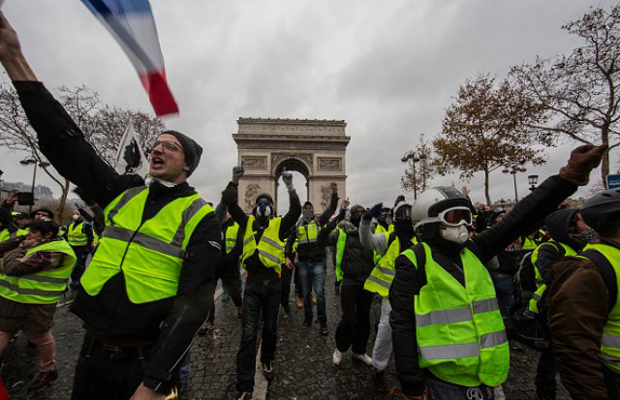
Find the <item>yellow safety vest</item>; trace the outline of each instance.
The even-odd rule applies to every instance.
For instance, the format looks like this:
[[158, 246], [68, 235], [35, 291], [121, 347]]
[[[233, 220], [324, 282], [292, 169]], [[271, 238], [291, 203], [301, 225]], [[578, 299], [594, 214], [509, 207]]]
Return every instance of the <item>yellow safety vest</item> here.
[[528, 307], [531, 312], [536, 314], [540, 313], [540, 305], [543, 295], [547, 288], [539, 269], [537, 263], [539, 251], [542, 246], [549, 245], [557, 247], [559, 244], [564, 250], [564, 256], [574, 256], [578, 253], [569, 246], [559, 242], [551, 241], [542, 244], [537, 247], [532, 254], [531, 261], [535, 274], [535, 281], [537, 289], [532, 295]]
[[301, 222], [297, 224], [297, 235], [298, 243], [301, 244], [313, 243], [316, 242], [321, 228], [317, 225], [314, 219], [304, 226]]
[[70, 276], [77, 257], [72, 249], [65, 240], [55, 240], [35, 247], [26, 252], [26, 257], [38, 252], [57, 252], [65, 254], [61, 261], [63, 265], [53, 270], [40, 271], [36, 273], [22, 276], [10, 276], [0, 272], [0, 296], [16, 302], [30, 304], [52, 304], [57, 303], [61, 295], [65, 292], [67, 282]]
[[0, 233], [0, 242], [15, 238], [15, 237], [19, 236], [23, 236], [27, 235], [28, 231], [28, 230], [21, 229], [17, 229], [16, 231], [9, 233], [8, 229], [4, 228]]
[[112, 201], [104, 210], [106, 227], [102, 234], [98, 248], [90, 264], [81, 279], [81, 284], [87, 294], [91, 296], [98, 295], [107, 281], [122, 271], [125, 281], [127, 294], [130, 301], [136, 304], [151, 302], [175, 296], [178, 289], [178, 284], [188, 243], [196, 227], [205, 216], [213, 212], [212, 208], [197, 194], [172, 200], [150, 219], [141, 221], [149, 191], [148, 187], [143, 186], [127, 190]]
[[236, 244], [239, 229], [239, 225], [235, 222], [233, 224], [229, 226], [226, 230], [225, 237], [225, 253], [228, 254], [233, 250]]
[[[389, 289], [394, 278], [395, 272], [395, 260], [401, 254], [400, 241], [397, 236], [394, 235], [393, 241], [389, 242], [390, 234], [385, 231], [386, 241], [388, 248], [385, 254], [381, 258], [379, 262], [375, 267], [367, 279], [364, 284], [364, 289], [373, 293], [377, 293], [382, 297], [387, 297], [389, 293]], [[411, 242], [413, 245], [417, 244], [416, 238], [414, 237]]]
[[80, 247], [88, 245], [88, 237], [86, 233], [84, 233], [84, 228], [85, 222], [81, 222], [79, 223], [74, 223], [70, 224], [67, 228], [67, 240], [70, 246], [75, 247]]
[[342, 280], [343, 276], [342, 268], [341, 268], [344, 257], [346, 246], [347, 234], [345, 230], [341, 228], [337, 228], [338, 233], [338, 237], [336, 247], [336, 269], [335, 267], [336, 278], [338, 282]]
[[[607, 322], [603, 329], [600, 346], [600, 358], [606, 366], [619, 375], [620, 372], [620, 296], [616, 296], [616, 301], [608, 315]], [[601, 244], [588, 244], [583, 248], [582, 252], [589, 250], [595, 250], [602, 254], [610, 263], [614, 271], [617, 284], [620, 288], [620, 249], [612, 246]]]
[[[483, 384], [494, 387], [503, 383], [507, 378], [510, 362], [508, 340], [492, 280], [488, 272], [480, 260], [467, 248], [460, 253], [465, 279], [465, 286], [433, 260], [430, 248], [427, 244], [423, 243], [426, 259], [425, 269], [427, 281], [414, 298], [416, 329], [420, 368], [427, 368], [436, 376], [442, 380], [454, 384], [469, 387], [474, 387]], [[418, 268], [415, 253], [410, 247], [402, 253]]]
[[[385, 229], [379, 222], [376, 227], [374, 234], [377, 234], [386, 233], [387, 235], [391, 234], [394, 230], [394, 225], [392, 224], [388, 225], [388, 229]], [[373, 256], [373, 260], [376, 265], [379, 261], [380, 261], [383, 256], [383, 255], [376, 252], [374, 252]]]
[[258, 244], [257, 244], [253, 228], [253, 224], [255, 220], [255, 216], [249, 216], [244, 236], [242, 260], [243, 266], [245, 269], [245, 261], [257, 251], [259, 252], [259, 258], [263, 265], [268, 268], [272, 268], [279, 274], [285, 258], [284, 251], [284, 243], [280, 238], [280, 234], [281, 217], [270, 218], [268, 227], [264, 231]]

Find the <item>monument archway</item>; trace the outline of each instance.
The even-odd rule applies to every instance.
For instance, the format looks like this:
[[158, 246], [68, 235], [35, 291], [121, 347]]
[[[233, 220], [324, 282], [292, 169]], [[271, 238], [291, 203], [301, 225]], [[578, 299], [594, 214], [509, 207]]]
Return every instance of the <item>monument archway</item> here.
[[[259, 194], [268, 192], [277, 203], [278, 180], [284, 170], [297, 171], [307, 178], [307, 198], [313, 205], [316, 213], [322, 213], [327, 207], [330, 196], [330, 182], [338, 183], [340, 198], [346, 198], [346, 148], [351, 138], [345, 134], [346, 122], [342, 120], [317, 120], [283, 119], [238, 118], [238, 132], [231, 135], [237, 144], [238, 154], [238, 164], [244, 166], [245, 173], [239, 184], [240, 204], [246, 213], [250, 213]], [[297, 187], [303, 183], [295, 181]]]

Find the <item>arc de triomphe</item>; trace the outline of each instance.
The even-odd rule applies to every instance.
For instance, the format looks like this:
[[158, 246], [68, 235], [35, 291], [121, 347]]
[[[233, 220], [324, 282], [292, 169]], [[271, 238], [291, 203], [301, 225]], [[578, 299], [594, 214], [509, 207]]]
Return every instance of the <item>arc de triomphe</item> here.
[[[260, 193], [270, 193], [277, 205], [277, 191], [278, 179], [284, 170], [297, 171], [306, 177], [308, 198], [317, 213], [322, 213], [326, 208], [330, 194], [329, 186], [332, 181], [338, 184], [340, 199], [346, 198], [346, 148], [351, 138], [345, 134], [346, 122], [342, 120], [319, 120], [238, 118], [238, 133], [232, 134], [238, 149], [238, 163], [244, 166], [245, 174], [239, 183], [240, 203], [245, 212], [251, 212], [256, 198]], [[302, 183], [295, 182], [297, 188]], [[300, 199], [303, 205], [304, 199]]]

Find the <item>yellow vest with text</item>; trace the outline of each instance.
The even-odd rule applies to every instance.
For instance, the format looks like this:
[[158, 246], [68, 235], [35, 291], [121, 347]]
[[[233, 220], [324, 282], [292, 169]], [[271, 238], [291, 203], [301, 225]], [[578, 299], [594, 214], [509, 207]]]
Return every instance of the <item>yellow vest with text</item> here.
[[257, 251], [259, 252], [259, 258], [263, 265], [268, 268], [273, 268], [279, 274], [285, 258], [284, 251], [284, 243], [280, 238], [280, 233], [281, 217], [270, 218], [268, 227], [264, 231], [260, 239], [259, 243], [256, 242], [255, 233], [253, 229], [253, 224], [255, 220], [255, 216], [249, 216], [244, 236], [242, 259], [243, 265], [245, 269], [245, 261]]
[[[603, 328], [603, 333], [601, 339], [599, 356], [605, 365], [617, 374], [620, 374], [620, 296], [616, 296], [616, 301], [608, 315], [607, 322]], [[612, 246], [601, 244], [589, 244], [584, 247], [582, 251], [595, 250], [602, 254], [610, 263], [614, 271], [617, 285], [620, 287], [620, 249]]]
[[107, 281], [122, 272], [125, 280], [127, 296], [132, 303], [139, 304], [156, 301], [172, 297], [177, 294], [179, 280], [188, 243], [196, 227], [205, 216], [213, 212], [212, 208], [197, 194], [172, 200], [150, 219], [143, 221], [143, 214], [149, 190], [146, 186], [128, 189], [112, 201], [104, 211], [106, 226], [101, 236], [98, 248], [80, 282], [86, 293], [91, 296], [98, 295]]
[[239, 229], [239, 225], [235, 222], [233, 224], [229, 226], [226, 230], [225, 237], [225, 253], [228, 254], [233, 250], [236, 244]]
[[[510, 361], [507, 336], [490, 275], [480, 260], [468, 249], [462, 250], [460, 257], [462, 262], [465, 280], [465, 287], [442, 267], [433, 260], [430, 247], [422, 242], [426, 258], [425, 270], [427, 282], [420, 290], [414, 299], [417, 341], [419, 352], [419, 368], [427, 368], [439, 379], [454, 384], [473, 388], [482, 384], [495, 387], [503, 383], [507, 378]], [[419, 269], [414, 251], [410, 248], [402, 253]]]
[[[389, 293], [389, 289], [394, 278], [395, 272], [395, 260], [401, 253], [400, 240], [394, 234], [394, 238], [390, 244], [389, 240], [391, 235], [386, 230], [385, 234], [385, 238], [388, 248], [386, 252], [381, 258], [367, 279], [364, 284], [364, 289], [371, 292], [379, 294], [382, 297], [387, 297]], [[417, 244], [417, 240], [413, 238], [410, 244]]]
[[81, 222], [79, 223], [73, 223], [68, 226], [67, 231], [67, 240], [70, 246], [75, 247], [80, 247], [88, 245], [88, 237], [86, 233], [84, 233], [84, 229], [85, 223]]
[[58, 302], [61, 295], [66, 291], [66, 285], [71, 273], [76, 260], [76, 255], [72, 249], [65, 240], [56, 240], [34, 247], [26, 252], [26, 257], [38, 252], [54, 252], [63, 253], [64, 257], [61, 259], [62, 265], [55, 269], [42, 271], [32, 274], [20, 276], [10, 276], [0, 272], [0, 296], [16, 302], [30, 304], [53, 304]]

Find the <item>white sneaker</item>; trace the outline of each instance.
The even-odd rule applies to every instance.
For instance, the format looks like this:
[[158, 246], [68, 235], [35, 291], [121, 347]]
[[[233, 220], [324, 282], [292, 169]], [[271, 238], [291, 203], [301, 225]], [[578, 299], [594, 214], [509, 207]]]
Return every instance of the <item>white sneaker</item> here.
[[341, 364], [343, 354], [337, 349], [335, 349], [332, 360], [333, 364], [337, 366]]
[[352, 353], [352, 358], [355, 360], [357, 360], [369, 366], [372, 366], [372, 358], [366, 354], [360, 354]]

